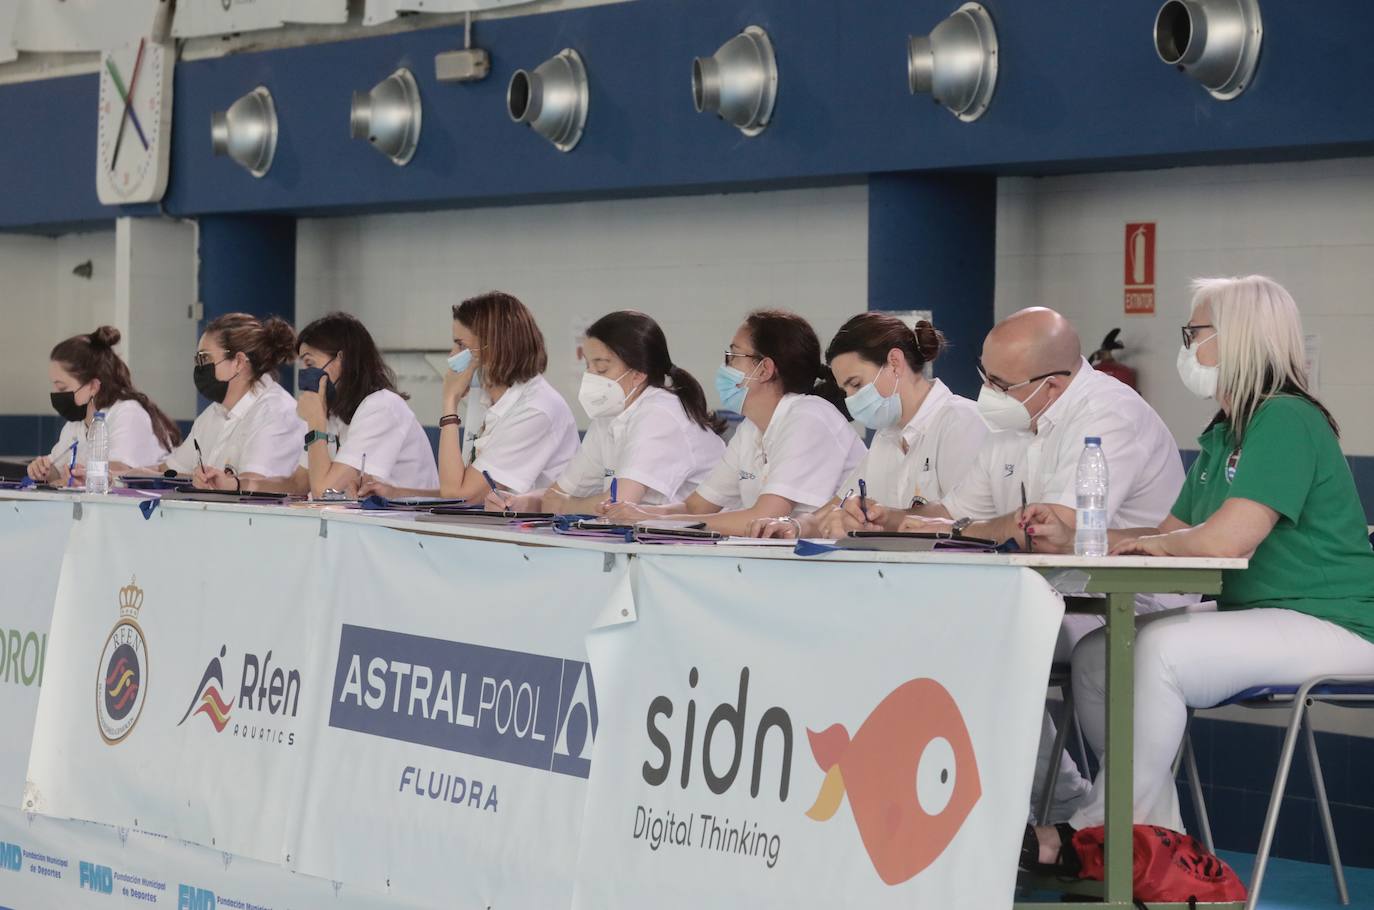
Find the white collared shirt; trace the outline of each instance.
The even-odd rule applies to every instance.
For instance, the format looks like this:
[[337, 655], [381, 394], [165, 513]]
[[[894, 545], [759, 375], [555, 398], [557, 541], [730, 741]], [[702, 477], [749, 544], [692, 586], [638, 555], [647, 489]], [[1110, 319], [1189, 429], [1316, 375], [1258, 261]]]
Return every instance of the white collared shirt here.
[[647, 488], [641, 503], [651, 505], [684, 501], [721, 460], [726, 446], [718, 434], [692, 421], [676, 395], [667, 390], [649, 386], [618, 416], [593, 419], [576, 454], [556, 485], [570, 496], [585, 497], [609, 489], [612, 478], [638, 482]]
[[813, 511], [833, 498], [841, 482], [853, 471], [866, 453], [862, 442], [840, 412], [827, 400], [814, 395], [788, 394], [782, 397], [764, 433], [760, 433], [755, 423], [746, 419], [740, 424], [725, 451], [723, 459], [695, 492], [724, 510], [750, 509], [764, 493], [776, 495], [794, 502], [794, 517]]
[[182, 474], [191, 474], [201, 462], [194, 444], [198, 442], [205, 466], [218, 468], [231, 467], [237, 474], [253, 474], [271, 478], [290, 476], [299, 462], [306, 423], [297, 416], [295, 399], [270, 376], [264, 374], [230, 409], [213, 402], [197, 417], [186, 440], [165, 459], [166, 466]]
[[864, 478], [868, 497], [889, 508], [908, 509], [916, 496], [935, 503], [949, 493], [973, 464], [988, 431], [973, 401], [956, 395], [937, 378], [915, 415], [903, 426], [876, 431], [864, 459], [842, 484], [842, 494], [851, 489], [858, 493], [858, 479]]
[[1065, 392], [1039, 417], [1036, 434], [1001, 431], [990, 434], [980, 449], [975, 466], [942, 502], [951, 516], [987, 519], [1009, 514], [1021, 507], [1020, 488], [1024, 481], [1028, 500], [1076, 508], [1076, 468], [1087, 436], [1100, 436], [1108, 465], [1108, 526], [1113, 529], [1158, 526], [1169, 512], [1184, 482], [1184, 473], [1176, 441], [1159, 416], [1133, 389], [1080, 360], [1080, 368]]
[[[395, 392], [382, 388], [367, 396], [358, 406], [350, 423], [345, 424], [338, 415], [330, 415], [325, 431], [339, 441], [327, 443], [332, 449], [332, 461], [350, 466], [385, 483], [407, 489], [435, 490], [439, 482], [434, 454], [428, 438], [408, 404]], [[300, 466], [308, 469], [308, 451], [300, 455]]]
[[487, 472], [496, 483], [510, 490], [524, 492], [551, 486], [565, 470], [579, 447], [576, 422], [567, 403], [541, 374], [527, 381], [511, 385], [494, 404], [484, 391], [468, 404], [464, 446], [465, 460], [475, 469]]
[[[154, 466], [161, 463], [167, 455], [167, 451], [157, 438], [150, 415], [137, 400], [125, 399], [114, 403], [105, 409], [109, 444], [108, 455], [110, 463], [119, 463], [137, 468]], [[54, 463], [65, 468], [70, 465], [72, 443], [77, 445], [76, 464], [86, 465], [89, 450], [88, 428], [83, 419], [66, 423], [50, 456]]]

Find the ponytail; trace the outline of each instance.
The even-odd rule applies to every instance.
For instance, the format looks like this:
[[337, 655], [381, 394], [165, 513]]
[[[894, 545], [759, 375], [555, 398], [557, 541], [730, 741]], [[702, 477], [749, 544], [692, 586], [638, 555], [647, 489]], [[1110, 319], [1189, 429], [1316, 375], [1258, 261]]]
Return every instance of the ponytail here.
[[829, 368], [821, 365], [815, 384], [809, 393], [822, 398], [836, 407], [847, 420], [852, 419], [847, 409], [846, 394], [834, 379], [833, 374]]
[[698, 381], [688, 372], [675, 365], [670, 365], [667, 374], [668, 384], [665, 386], [666, 390], [677, 396], [685, 412], [694, 423], [719, 435], [724, 433], [727, 425], [724, 419], [708, 409], [704, 392]]

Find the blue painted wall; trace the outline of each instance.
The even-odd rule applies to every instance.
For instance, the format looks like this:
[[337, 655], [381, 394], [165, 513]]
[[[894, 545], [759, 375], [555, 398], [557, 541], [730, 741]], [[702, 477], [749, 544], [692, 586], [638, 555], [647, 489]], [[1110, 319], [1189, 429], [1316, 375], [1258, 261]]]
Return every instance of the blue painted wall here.
[[[177, 215], [244, 211], [310, 213], [453, 206], [572, 196], [661, 193], [737, 185], [808, 182], [892, 171], [978, 169], [999, 173], [1043, 173], [1202, 162], [1314, 157], [1374, 152], [1374, 121], [1360, 87], [1374, 81], [1374, 10], [1365, 0], [1329, 0], [1316, 17], [1305, 3], [1265, 2], [1265, 41], [1258, 77], [1239, 100], [1222, 104], [1156, 59], [1150, 33], [1157, 0], [1127, 0], [1087, 6], [1073, 0], [986, 0], [999, 26], [1001, 79], [989, 114], [975, 124], [963, 124], [925, 98], [906, 94], [904, 41], [909, 31], [925, 32], [956, 5], [948, 0], [876, 0], [854, 5], [828, 0], [640, 0], [630, 3], [478, 24], [477, 41], [492, 52], [493, 74], [481, 84], [441, 85], [433, 80], [433, 55], [461, 44], [460, 28], [437, 29], [178, 64], [176, 75], [172, 178], [165, 207]], [[0, 119], [34, 126], [0, 150], [0, 227], [17, 228], [94, 220], [112, 214], [94, 202], [95, 76], [0, 88]], [[780, 88], [773, 126], [753, 140], [691, 107], [689, 65], [749, 22], [767, 27], [779, 51]], [[584, 140], [567, 156], [505, 115], [504, 90], [514, 68], [533, 66], [568, 45], [577, 48], [588, 62], [592, 108]], [[398, 168], [347, 132], [350, 92], [372, 86], [399, 65], [413, 68], [426, 104], [420, 148], [410, 166]], [[259, 83], [272, 88], [281, 118], [281, 138], [274, 170], [261, 181], [210, 152], [209, 115]]]

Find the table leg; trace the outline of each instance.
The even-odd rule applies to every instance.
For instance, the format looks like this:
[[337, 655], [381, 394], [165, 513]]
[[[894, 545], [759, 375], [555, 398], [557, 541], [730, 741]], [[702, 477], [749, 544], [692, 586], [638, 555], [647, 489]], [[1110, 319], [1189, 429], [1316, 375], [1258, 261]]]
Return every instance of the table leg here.
[[1107, 621], [1108, 642], [1106, 667], [1107, 707], [1105, 834], [1105, 902], [1111, 905], [1132, 907], [1133, 851], [1133, 733], [1134, 711], [1134, 594], [1111, 593]]

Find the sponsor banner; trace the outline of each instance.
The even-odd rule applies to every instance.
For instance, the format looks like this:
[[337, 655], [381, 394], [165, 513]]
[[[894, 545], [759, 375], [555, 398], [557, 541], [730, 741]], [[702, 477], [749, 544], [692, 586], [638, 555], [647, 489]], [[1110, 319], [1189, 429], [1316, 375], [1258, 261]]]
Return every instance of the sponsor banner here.
[[148, 520], [126, 503], [88, 503], [72, 529], [53, 614], [51, 637], [22, 806], [24, 810], [151, 830], [269, 862], [287, 862], [292, 849], [286, 827], [288, 808], [299, 793], [312, 741], [303, 706], [326, 697], [328, 681], [313, 669], [324, 657], [315, 653], [328, 599], [319, 595], [320, 576], [311, 570], [320, 541], [315, 517], [284, 512], [276, 517], [233, 511], [160, 509]]
[[637, 559], [637, 623], [591, 632], [587, 645], [598, 679], [600, 719], [573, 906], [582, 908], [744, 906], [777, 908], [813, 905], [822, 893], [829, 906], [875, 907], [1010, 906], [1014, 892], [1016, 864], [986, 859], [1016, 856], [1027, 814], [1046, 683], [1063, 604], [1035, 572], [1007, 567], [792, 562], [653, 555]]
[[409, 906], [395, 898], [370, 893], [350, 885], [296, 874], [282, 868], [138, 830], [27, 814], [7, 808], [0, 809], [0, 903], [17, 908], [138, 908], [163, 907], [172, 910], [286, 910], [290, 908], [327, 906], [336, 910]]
[[178, 0], [171, 31], [176, 38], [221, 35], [253, 30], [276, 28], [288, 23], [343, 23], [347, 21], [347, 0]]
[[630, 621], [634, 615], [626, 558], [588, 551], [438, 537], [331, 521], [324, 576], [340, 579], [330, 598], [334, 611], [327, 636], [335, 652], [322, 670], [328, 698], [308, 724], [318, 752], [303, 785], [297, 870], [328, 878], [342, 878], [445, 906], [566, 907], [572, 890], [593, 748], [599, 730], [598, 691], [585, 655], [585, 633], [597, 623]]
[[0, 719], [0, 728], [6, 732], [0, 739], [0, 807], [17, 808], [23, 792], [33, 727], [46, 665], [53, 603], [72, 520], [72, 505], [67, 502], [6, 502], [0, 505], [0, 575], [5, 581], [0, 596]]

